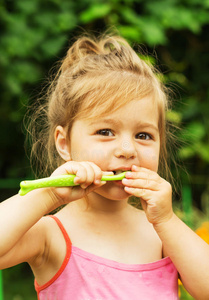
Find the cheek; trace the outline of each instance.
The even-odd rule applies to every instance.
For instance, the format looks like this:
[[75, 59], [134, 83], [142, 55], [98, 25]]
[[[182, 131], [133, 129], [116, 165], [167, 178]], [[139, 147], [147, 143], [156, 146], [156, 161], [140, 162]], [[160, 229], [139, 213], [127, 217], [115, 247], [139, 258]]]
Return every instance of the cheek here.
[[71, 150], [71, 157], [73, 161], [88, 161], [93, 162], [96, 164], [101, 165], [101, 163], [107, 161], [108, 157], [107, 151], [103, 150], [105, 149], [100, 147], [101, 148], [91, 147], [90, 145], [86, 146], [85, 145], [81, 145], [78, 147], [72, 147]]
[[156, 172], [157, 172], [158, 168], [159, 160], [159, 151], [153, 150], [155, 149], [145, 149], [141, 152], [140, 157], [140, 166], [143, 167], [147, 168]]

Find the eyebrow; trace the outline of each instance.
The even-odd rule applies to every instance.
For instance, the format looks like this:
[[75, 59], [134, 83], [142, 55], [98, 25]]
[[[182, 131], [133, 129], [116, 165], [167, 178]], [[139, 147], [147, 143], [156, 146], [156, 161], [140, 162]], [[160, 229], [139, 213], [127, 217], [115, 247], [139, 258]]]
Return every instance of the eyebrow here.
[[137, 121], [136, 126], [141, 127], [147, 128], [151, 128], [156, 131], [159, 131], [159, 128], [153, 124], [148, 122], [146, 123], [138, 122]]
[[[112, 119], [108, 118], [104, 118], [106, 119], [99, 119], [95, 121], [93, 121], [89, 124], [91, 125], [102, 124], [102, 123], [118, 126], [119, 126], [123, 123], [119, 120]], [[150, 128], [156, 131], [159, 131], [159, 128], [153, 124], [148, 122], [142, 123], [144, 122], [139, 121], [135, 123], [135, 127]]]
[[112, 125], [116, 125], [117, 126], [121, 125], [122, 122], [119, 120], [111, 119], [108, 118], [104, 119], [98, 119], [95, 121], [93, 121], [89, 124], [91, 125], [95, 125], [99, 123], [104, 123]]

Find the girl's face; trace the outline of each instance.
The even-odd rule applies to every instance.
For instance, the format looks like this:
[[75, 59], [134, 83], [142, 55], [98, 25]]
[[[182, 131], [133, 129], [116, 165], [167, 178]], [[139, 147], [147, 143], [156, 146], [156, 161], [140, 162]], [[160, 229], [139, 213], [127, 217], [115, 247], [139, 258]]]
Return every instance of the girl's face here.
[[[160, 139], [158, 125], [158, 108], [151, 95], [139, 100], [134, 100], [112, 113], [110, 112], [108, 116], [95, 118], [94, 120], [80, 119], [76, 120], [73, 125], [71, 131], [69, 148], [71, 159], [75, 161], [89, 161], [93, 162], [97, 165], [104, 171], [114, 171], [114, 173], [118, 173], [122, 171], [129, 170], [133, 164], [142, 167], [152, 170], [157, 172], [158, 168], [159, 159]], [[117, 181], [112, 181], [97, 189], [95, 193], [112, 200], [126, 199], [130, 196], [124, 191], [122, 183]]]

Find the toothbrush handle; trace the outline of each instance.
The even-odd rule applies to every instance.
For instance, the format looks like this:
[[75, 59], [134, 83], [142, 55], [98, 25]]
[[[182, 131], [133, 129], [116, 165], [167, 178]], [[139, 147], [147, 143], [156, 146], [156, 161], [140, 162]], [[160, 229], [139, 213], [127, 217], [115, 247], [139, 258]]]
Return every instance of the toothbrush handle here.
[[[77, 186], [74, 182], [74, 177], [75, 179], [76, 175], [70, 174], [66, 175], [62, 175], [34, 180], [21, 181], [20, 186], [19, 195], [23, 196], [32, 190], [45, 187], [56, 187], [73, 186]], [[104, 181], [108, 181], [121, 180], [125, 177], [125, 173], [127, 172], [124, 172], [117, 175], [115, 175], [103, 176], [101, 180]]]
[[58, 176], [50, 177], [34, 180], [30, 180], [22, 181], [20, 184], [20, 189], [19, 194], [22, 196], [26, 194], [32, 190], [40, 188], [49, 187], [57, 187], [72, 186], [76, 186], [74, 183], [74, 181], [75, 175], [60, 175]]

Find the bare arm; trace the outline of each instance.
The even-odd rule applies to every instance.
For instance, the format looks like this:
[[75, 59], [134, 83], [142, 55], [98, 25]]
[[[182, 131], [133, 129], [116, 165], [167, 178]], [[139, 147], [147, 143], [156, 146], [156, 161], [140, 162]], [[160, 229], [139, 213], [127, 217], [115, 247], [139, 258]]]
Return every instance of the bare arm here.
[[164, 253], [169, 256], [175, 265], [180, 275], [180, 277], [185, 287], [192, 296], [196, 299], [205, 300], [209, 299], [209, 284], [208, 286], [209, 278], [209, 246], [185, 224], [174, 214], [173, 214], [172, 218], [166, 222], [159, 224], [154, 227], [160, 238], [162, 240]]
[[23, 197], [16, 195], [1, 203], [0, 206], [0, 235], [1, 239], [0, 248], [0, 268], [6, 268], [28, 260], [37, 255], [43, 250], [44, 244], [44, 230], [42, 230], [42, 234], [38, 234], [38, 230], [44, 229], [41, 222], [37, 223], [42, 217], [44, 215], [50, 212], [55, 207], [47, 189], [43, 189], [34, 191]]
[[132, 173], [126, 173], [126, 179], [122, 179], [125, 186], [125, 190], [130, 194], [140, 197], [143, 208], [150, 223], [152, 223], [162, 242], [164, 253], [170, 257], [179, 272], [181, 279], [185, 287], [188, 291], [195, 299], [204, 300], [209, 299], [209, 246], [173, 213], [172, 206], [172, 190], [171, 185], [156, 173], [147, 169], [134, 166], [132, 168]]
[[41, 260], [44, 255], [48, 231], [46, 223], [42, 217], [58, 207], [62, 205], [81, 198], [90, 192], [104, 184], [101, 180], [103, 173], [99, 167], [92, 163], [87, 162], [79, 163], [71, 161], [59, 167], [52, 175], [70, 174], [71, 173], [76, 175], [74, 182], [81, 185], [76, 187], [52, 188], [45, 188], [32, 191], [24, 196], [16, 195], [1, 203], [0, 208], [0, 269], [9, 267], [25, 261], [34, 263], [34, 260]]

